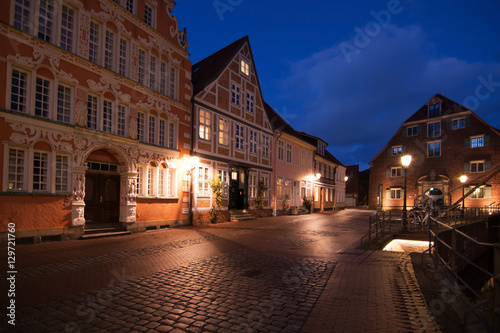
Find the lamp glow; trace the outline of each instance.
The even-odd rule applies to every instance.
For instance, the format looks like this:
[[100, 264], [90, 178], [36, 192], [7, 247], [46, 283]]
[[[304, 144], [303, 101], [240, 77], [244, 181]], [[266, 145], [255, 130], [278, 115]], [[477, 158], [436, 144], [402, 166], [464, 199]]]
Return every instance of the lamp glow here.
[[403, 155], [401, 158], [401, 160], [403, 167], [408, 168], [411, 163], [412, 157], [411, 155]]
[[467, 180], [467, 176], [466, 175], [462, 175], [461, 177], [460, 175], [460, 181], [463, 185]]

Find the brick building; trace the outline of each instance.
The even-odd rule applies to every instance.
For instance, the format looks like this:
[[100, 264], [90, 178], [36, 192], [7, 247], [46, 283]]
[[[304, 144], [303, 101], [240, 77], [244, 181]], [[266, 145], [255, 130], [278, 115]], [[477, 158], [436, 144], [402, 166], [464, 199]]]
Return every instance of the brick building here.
[[[500, 204], [500, 175], [496, 174], [500, 161], [500, 131], [487, 124], [472, 111], [441, 95], [437, 94], [433, 97], [407, 120], [402, 125], [385, 147], [370, 161], [369, 206], [385, 209], [403, 206], [404, 186], [404, 171], [401, 162], [401, 156], [407, 154], [413, 157], [407, 172], [407, 207], [411, 208], [416, 198], [432, 188], [443, 192], [445, 207], [459, 203], [465, 186], [465, 193], [474, 190], [465, 200], [465, 207], [482, 207]], [[459, 179], [464, 175], [468, 177], [464, 185]]]
[[215, 177], [219, 176], [223, 183], [223, 206], [221, 210], [225, 219], [230, 219], [230, 213], [243, 210], [255, 215], [255, 201], [259, 181], [263, 181], [267, 189], [264, 195], [263, 206], [267, 215], [271, 212], [271, 203], [269, 194], [271, 190], [273, 147], [273, 132], [264, 108], [264, 102], [248, 37], [243, 37], [222, 49], [193, 65], [192, 73], [193, 91], [193, 121], [192, 154], [198, 158], [192, 167], [193, 187], [193, 223], [207, 223], [209, 211], [213, 203], [213, 197], [209, 182]]
[[191, 65], [188, 56], [185, 31], [180, 31], [176, 18], [171, 15], [175, 2], [171, 0], [153, 1], [45, 0], [39, 1], [14, 0], [1, 2], [0, 27], [1, 48], [0, 55], [0, 78], [6, 84], [0, 92], [0, 155], [2, 159], [0, 177], [0, 231], [4, 236], [8, 223], [15, 224], [17, 238], [28, 237], [38, 239], [46, 237], [77, 238], [90, 227], [106, 222], [123, 229], [137, 230], [168, 225], [184, 224], [188, 222], [189, 201], [183, 187], [182, 156], [189, 153], [191, 121]]

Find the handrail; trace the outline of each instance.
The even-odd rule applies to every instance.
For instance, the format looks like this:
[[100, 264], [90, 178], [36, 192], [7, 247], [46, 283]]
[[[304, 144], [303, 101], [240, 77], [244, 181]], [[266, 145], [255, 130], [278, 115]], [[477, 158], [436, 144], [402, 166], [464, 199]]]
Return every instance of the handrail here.
[[[475, 296], [479, 303], [469, 307], [464, 314], [465, 329], [467, 329], [468, 319], [471, 312], [481, 306], [486, 306], [493, 311], [493, 318], [491, 324], [494, 331], [500, 329], [500, 274], [494, 274], [500, 271], [500, 250], [500, 244], [487, 243], [476, 240], [465, 233], [457, 229], [457, 226], [453, 227], [438, 220], [430, 215], [430, 212], [427, 212], [429, 219], [429, 241], [434, 240], [432, 247], [434, 247], [435, 263], [440, 264], [451, 273], [451, 277], [454, 281], [458, 281]], [[469, 259], [466, 255], [461, 253], [457, 248], [457, 235], [460, 236], [478, 246], [494, 249], [495, 264], [494, 271], [491, 272], [479, 266], [473, 261]], [[457, 258], [461, 259], [463, 263], [467, 263], [485, 275], [489, 279], [494, 278], [494, 291], [491, 296], [487, 298], [482, 296], [463, 279], [459, 275], [457, 270], [461, 264], [457, 264]], [[446, 230], [452, 231], [451, 238], [451, 245], [441, 238], [438, 231], [440, 227]], [[447, 261], [436, 249], [441, 246], [449, 251], [449, 257]], [[494, 305], [489, 304], [493, 298]]]

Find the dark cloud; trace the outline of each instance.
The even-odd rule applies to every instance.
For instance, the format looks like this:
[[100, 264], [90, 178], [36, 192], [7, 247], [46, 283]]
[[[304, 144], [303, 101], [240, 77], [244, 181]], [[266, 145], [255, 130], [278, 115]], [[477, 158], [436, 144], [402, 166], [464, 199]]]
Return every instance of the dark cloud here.
[[[440, 93], [462, 105], [466, 97], [472, 96], [472, 101], [478, 101], [478, 107], [475, 111], [481, 117], [498, 121], [498, 116], [494, 116], [500, 109], [500, 87], [495, 86], [500, 80], [500, 63], [472, 63], [452, 57], [437, 58], [433, 56], [433, 46], [418, 26], [399, 27], [394, 25], [388, 25], [361, 47], [356, 47], [356, 35], [352, 38], [290, 65], [290, 75], [282, 81], [282, 99], [288, 102], [287, 113], [295, 117], [288, 120], [296, 130], [305, 131], [320, 137], [329, 143], [329, 150], [345, 164], [367, 164], [383, 147], [405, 120], [420, 108], [433, 94]], [[485, 80], [491, 82], [493, 87], [488, 91], [482, 88], [482, 99], [474, 99], [477, 87]], [[346, 45], [350, 45], [355, 52], [345, 54]], [[485, 93], [489, 93], [488, 97], [484, 98]]]

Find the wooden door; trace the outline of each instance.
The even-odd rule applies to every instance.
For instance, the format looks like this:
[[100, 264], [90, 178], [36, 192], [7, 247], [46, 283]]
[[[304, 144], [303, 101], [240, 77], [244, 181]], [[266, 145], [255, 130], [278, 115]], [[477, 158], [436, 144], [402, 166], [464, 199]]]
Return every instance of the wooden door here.
[[115, 223], [119, 221], [119, 204], [120, 182], [120, 176], [116, 175], [92, 173], [88, 173], [86, 176], [86, 182], [85, 186], [86, 190], [85, 201], [85, 217], [86, 223]]

